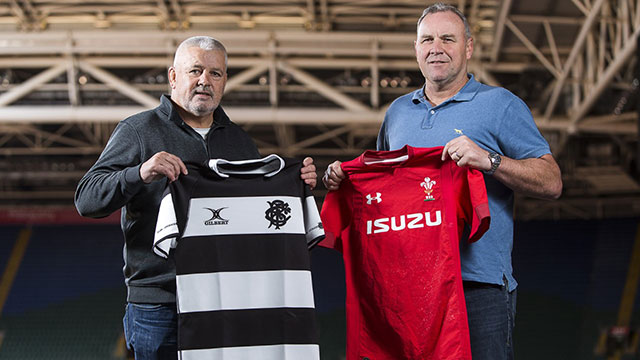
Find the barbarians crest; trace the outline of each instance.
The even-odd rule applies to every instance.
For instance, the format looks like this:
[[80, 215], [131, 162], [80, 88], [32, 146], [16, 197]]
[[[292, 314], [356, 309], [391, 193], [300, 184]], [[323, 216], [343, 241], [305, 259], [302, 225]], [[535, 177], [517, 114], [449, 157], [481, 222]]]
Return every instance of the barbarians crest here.
[[270, 207], [265, 211], [265, 218], [270, 222], [269, 229], [273, 224], [275, 227], [275, 229], [280, 229], [281, 226], [284, 226], [291, 217], [292, 216], [288, 215], [291, 211], [289, 204], [281, 200], [275, 200], [273, 201], [267, 201]]

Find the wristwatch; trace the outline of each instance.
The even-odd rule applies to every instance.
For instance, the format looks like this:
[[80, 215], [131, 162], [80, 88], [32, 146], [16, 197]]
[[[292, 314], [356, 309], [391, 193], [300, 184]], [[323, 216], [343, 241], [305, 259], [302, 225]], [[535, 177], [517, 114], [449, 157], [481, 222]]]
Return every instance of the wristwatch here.
[[501, 162], [501, 157], [498, 153], [494, 152], [490, 152], [488, 155], [489, 158], [491, 163], [491, 169], [483, 172], [484, 173], [488, 175], [493, 175], [499, 166]]

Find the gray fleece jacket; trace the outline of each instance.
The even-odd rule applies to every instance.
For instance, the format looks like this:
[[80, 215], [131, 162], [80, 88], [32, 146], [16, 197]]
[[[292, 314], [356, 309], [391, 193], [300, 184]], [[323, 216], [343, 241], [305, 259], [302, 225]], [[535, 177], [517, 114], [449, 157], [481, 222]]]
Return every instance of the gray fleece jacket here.
[[136, 114], [122, 121], [117, 125], [100, 157], [79, 182], [75, 196], [75, 205], [80, 215], [95, 218], [105, 217], [121, 208], [121, 225], [124, 235], [124, 266], [123, 270], [128, 291], [127, 301], [137, 303], [175, 303], [175, 265], [171, 259], [164, 259], [154, 254], [152, 246], [159, 206], [167, 180], [145, 184], [141, 179], [139, 171], [141, 164], [158, 152], [163, 151], [176, 155], [184, 162], [203, 162], [211, 158], [221, 158], [231, 160], [251, 159], [260, 157], [257, 147], [245, 131], [231, 121], [220, 106], [215, 110], [213, 124], [205, 140], [182, 120], [169, 96], [163, 95], [159, 106], [155, 109]]

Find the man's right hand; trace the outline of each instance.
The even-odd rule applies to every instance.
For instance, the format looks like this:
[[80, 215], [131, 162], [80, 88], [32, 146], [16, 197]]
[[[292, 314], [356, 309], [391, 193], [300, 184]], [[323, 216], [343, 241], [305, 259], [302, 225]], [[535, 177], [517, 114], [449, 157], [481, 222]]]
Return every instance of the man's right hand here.
[[339, 187], [342, 180], [345, 179], [346, 175], [342, 170], [340, 161], [335, 161], [328, 166], [322, 179], [323, 183], [328, 190], [337, 190]]
[[154, 181], [159, 180], [165, 177], [171, 182], [175, 181], [181, 173], [182, 174], [186, 175], [188, 172], [186, 167], [180, 158], [172, 154], [163, 151], [155, 154], [148, 160], [141, 165], [140, 170], [140, 176], [144, 183], [150, 183]]

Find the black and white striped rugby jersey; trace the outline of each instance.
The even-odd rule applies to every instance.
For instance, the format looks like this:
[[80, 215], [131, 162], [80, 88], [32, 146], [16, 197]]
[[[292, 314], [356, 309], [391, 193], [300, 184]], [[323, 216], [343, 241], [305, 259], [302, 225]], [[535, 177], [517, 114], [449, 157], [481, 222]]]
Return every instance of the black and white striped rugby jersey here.
[[262, 159], [239, 161], [211, 160], [205, 165], [187, 164], [189, 174], [168, 185], [160, 207], [153, 249], [159, 256], [175, 258], [176, 270], [178, 320], [178, 352], [181, 360], [212, 359], [218, 360], [239, 359], [282, 360], [319, 359], [314, 301], [308, 249], [325, 237], [315, 201], [309, 189], [300, 178], [301, 161], [270, 155]]

